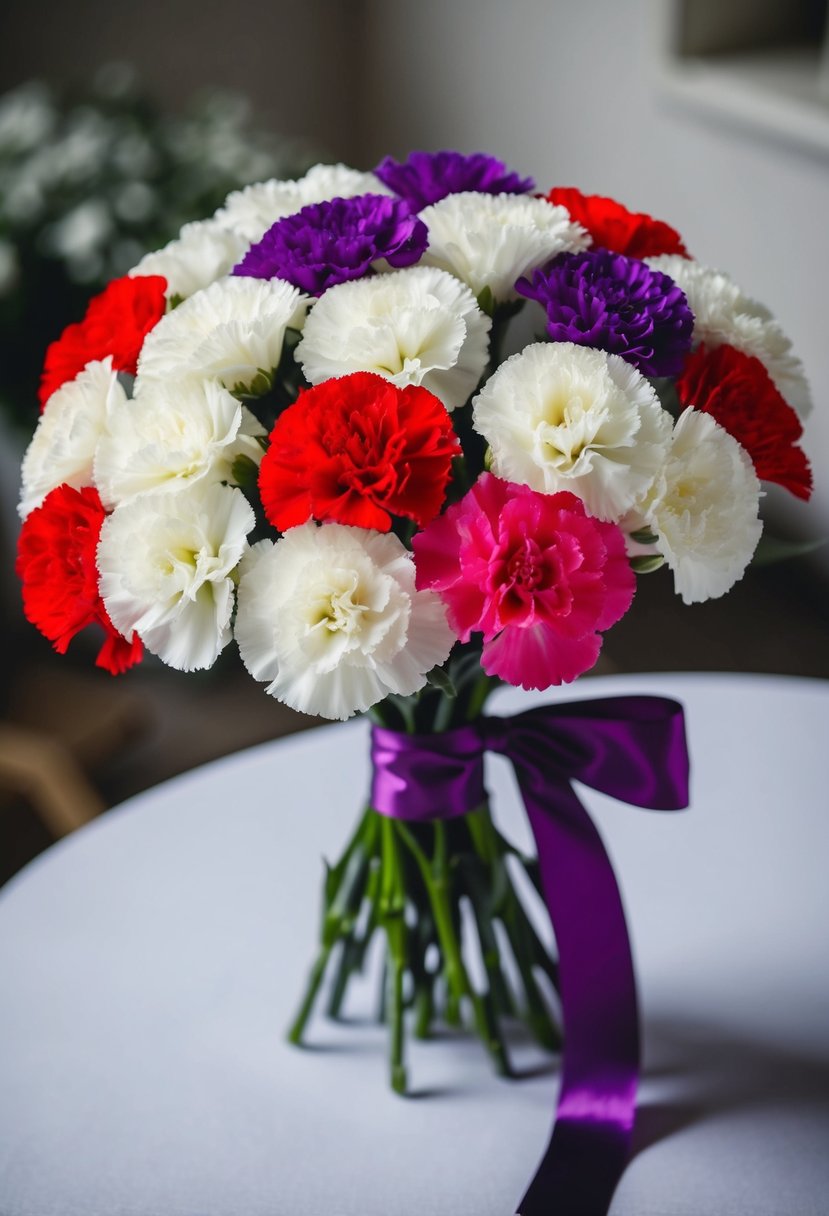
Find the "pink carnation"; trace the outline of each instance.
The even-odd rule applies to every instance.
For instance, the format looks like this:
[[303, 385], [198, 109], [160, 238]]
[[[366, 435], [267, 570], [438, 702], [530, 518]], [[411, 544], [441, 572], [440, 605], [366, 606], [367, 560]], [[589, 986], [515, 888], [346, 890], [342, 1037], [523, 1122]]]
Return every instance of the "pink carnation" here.
[[616, 525], [596, 520], [586, 514], [582, 501], [568, 491], [547, 495], [485, 473], [465, 496], [413, 538], [418, 588], [434, 588], [446, 603], [449, 621], [463, 642], [475, 631], [484, 634], [482, 662], [485, 671], [517, 686], [540, 689], [571, 681], [596, 663], [602, 642], [599, 633], [619, 621], [631, 604], [635, 580], [626, 555], [623, 535]]

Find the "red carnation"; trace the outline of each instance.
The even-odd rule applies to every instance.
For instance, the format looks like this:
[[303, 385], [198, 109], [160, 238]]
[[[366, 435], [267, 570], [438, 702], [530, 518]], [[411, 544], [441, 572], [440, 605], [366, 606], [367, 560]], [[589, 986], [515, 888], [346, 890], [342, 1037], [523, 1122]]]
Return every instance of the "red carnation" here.
[[389, 531], [392, 515], [408, 517], [422, 526], [436, 516], [442, 506], [453, 458], [461, 452], [449, 415], [440, 400], [424, 388], [413, 386], [401, 388], [373, 373], [357, 372], [308, 389], [278, 418], [270, 437], [270, 445], [261, 464], [259, 483], [262, 501], [268, 519], [280, 532], [313, 519]]
[[114, 369], [135, 374], [138, 357], [145, 337], [165, 313], [167, 280], [161, 276], [121, 277], [110, 282], [104, 291], [90, 301], [84, 319], [67, 327], [59, 339], [48, 346], [38, 397], [42, 408], [55, 390], [78, 374], [88, 362], [112, 356]]
[[24, 614], [53, 644], [58, 653], [64, 654], [76, 634], [88, 625], [97, 624], [103, 627], [106, 636], [96, 660], [96, 664], [116, 675], [141, 660], [143, 648], [137, 634], [127, 641], [112, 625], [99, 592], [96, 553], [101, 527], [106, 514], [97, 491], [91, 487], [76, 490], [64, 484], [49, 493], [41, 506], [32, 511], [23, 523], [18, 542], [16, 570], [23, 583]]
[[689, 358], [683, 373], [675, 385], [682, 405], [708, 413], [743, 446], [753, 460], [758, 479], [783, 486], [802, 499], [809, 500], [812, 488], [812, 474], [805, 454], [797, 445], [802, 429], [798, 416], [783, 398], [763, 365], [758, 359], [727, 345], [722, 345], [711, 350], [702, 346]]
[[595, 246], [638, 259], [666, 254], [677, 254], [685, 257], [689, 256], [681, 237], [671, 226], [644, 213], [632, 212], [615, 200], [597, 195], [586, 195], [575, 188], [555, 187], [547, 195], [548, 202], [565, 207], [573, 220], [581, 224], [589, 233]]

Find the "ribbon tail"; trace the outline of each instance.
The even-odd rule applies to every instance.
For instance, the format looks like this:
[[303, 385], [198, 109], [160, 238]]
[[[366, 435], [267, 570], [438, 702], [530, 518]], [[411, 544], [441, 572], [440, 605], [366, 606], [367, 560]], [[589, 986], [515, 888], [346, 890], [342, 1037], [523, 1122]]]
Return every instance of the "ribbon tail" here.
[[552, 1136], [537, 1171], [518, 1209], [519, 1216], [605, 1216], [630, 1153], [639, 1069], [638, 1007], [632, 957], [619, 888], [600, 835], [568, 781], [552, 783], [542, 770], [521, 762], [517, 766], [519, 783], [537, 845], [542, 887], [557, 942], [565, 1042], [560, 1093]]

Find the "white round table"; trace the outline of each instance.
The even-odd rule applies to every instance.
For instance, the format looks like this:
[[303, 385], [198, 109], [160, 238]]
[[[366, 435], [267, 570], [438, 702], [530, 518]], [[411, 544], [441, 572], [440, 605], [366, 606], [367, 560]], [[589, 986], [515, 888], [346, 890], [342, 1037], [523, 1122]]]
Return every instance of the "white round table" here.
[[[510, 1216], [547, 1140], [557, 1087], [557, 1066], [519, 1045], [517, 1058], [530, 1074], [520, 1082], [497, 1079], [477, 1041], [454, 1036], [412, 1046], [409, 1057], [412, 1098], [400, 1099], [387, 1087], [385, 1030], [369, 1020], [375, 985], [358, 988], [343, 1024], [314, 1018], [306, 1051], [283, 1040], [316, 943], [322, 856], [333, 858], [352, 826], [368, 788], [367, 725], [363, 722], [308, 732], [224, 759], [143, 794], [50, 849], [0, 892], [0, 1213], [4, 1216]], [[586, 790], [583, 796], [607, 843], [625, 899], [639, 976], [645, 1051], [635, 1155], [614, 1197], [612, 1216], [818, 1216], [829, 1211], [829, 924], [827, 757], [829, 742], [829, 683], [762, 676], [651, 675], [583, 681], [559, 699], [648, 691], [677, 697], [686, 704], [692, 760], [692, 808], [677, 815], [640, 811]], [[530, 841], [508, 765], [496, 757], [489, 766], [496, 818], [521, 844]], [[492, 707], [505, 713], [551, 698], [504, 691]]]

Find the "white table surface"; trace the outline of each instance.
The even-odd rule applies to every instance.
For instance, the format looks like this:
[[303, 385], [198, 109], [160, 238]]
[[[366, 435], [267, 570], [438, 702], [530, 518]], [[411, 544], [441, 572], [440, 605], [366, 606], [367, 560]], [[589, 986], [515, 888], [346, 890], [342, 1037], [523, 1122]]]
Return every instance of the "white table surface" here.
[[[526, 1046], [517, 1055], [532, 1075], [518, 1082], [495, 1078], [478, 1043], [452, 1037], [412, 1047], [409, 1059], [413, 1098], [401, 1100], [386, 1088], [385, 1030], [367, 1021], [372, 985], [356, 993], [345, 1025], [313, 1020], [308, 1051], [289, 1047], [283, 1037], [315, 946], [322, 855], [333, 857], [351, 828], [367, 789], [367, 724], [355, 723], [296, 736], [222, 760], [141, 795], [46, 852], [0, 892], [0, 1215], [13, 1216], [510, 1216], [547, 1139], [558, 1075]], [[639, 976], [646, 1051], [635, 1156], [616, 1193], [612, 1216], [822, 1216], [829, 1211], [829, 797], [829, 683], [760, 676], [653, 676], [585, 680], [560, 699], [644, 691], [676, 696], [686, 704], [692, 759], [692, 810], [678, 813], [648, 813], [584, 792], [611, 852], [627, 906]], [[497, 819], [514, 837], [529, 840], [507, 765], [496, 757], [489, 766]], [[506, 713], [545, 699], [508, 691], [492, 705]]]

